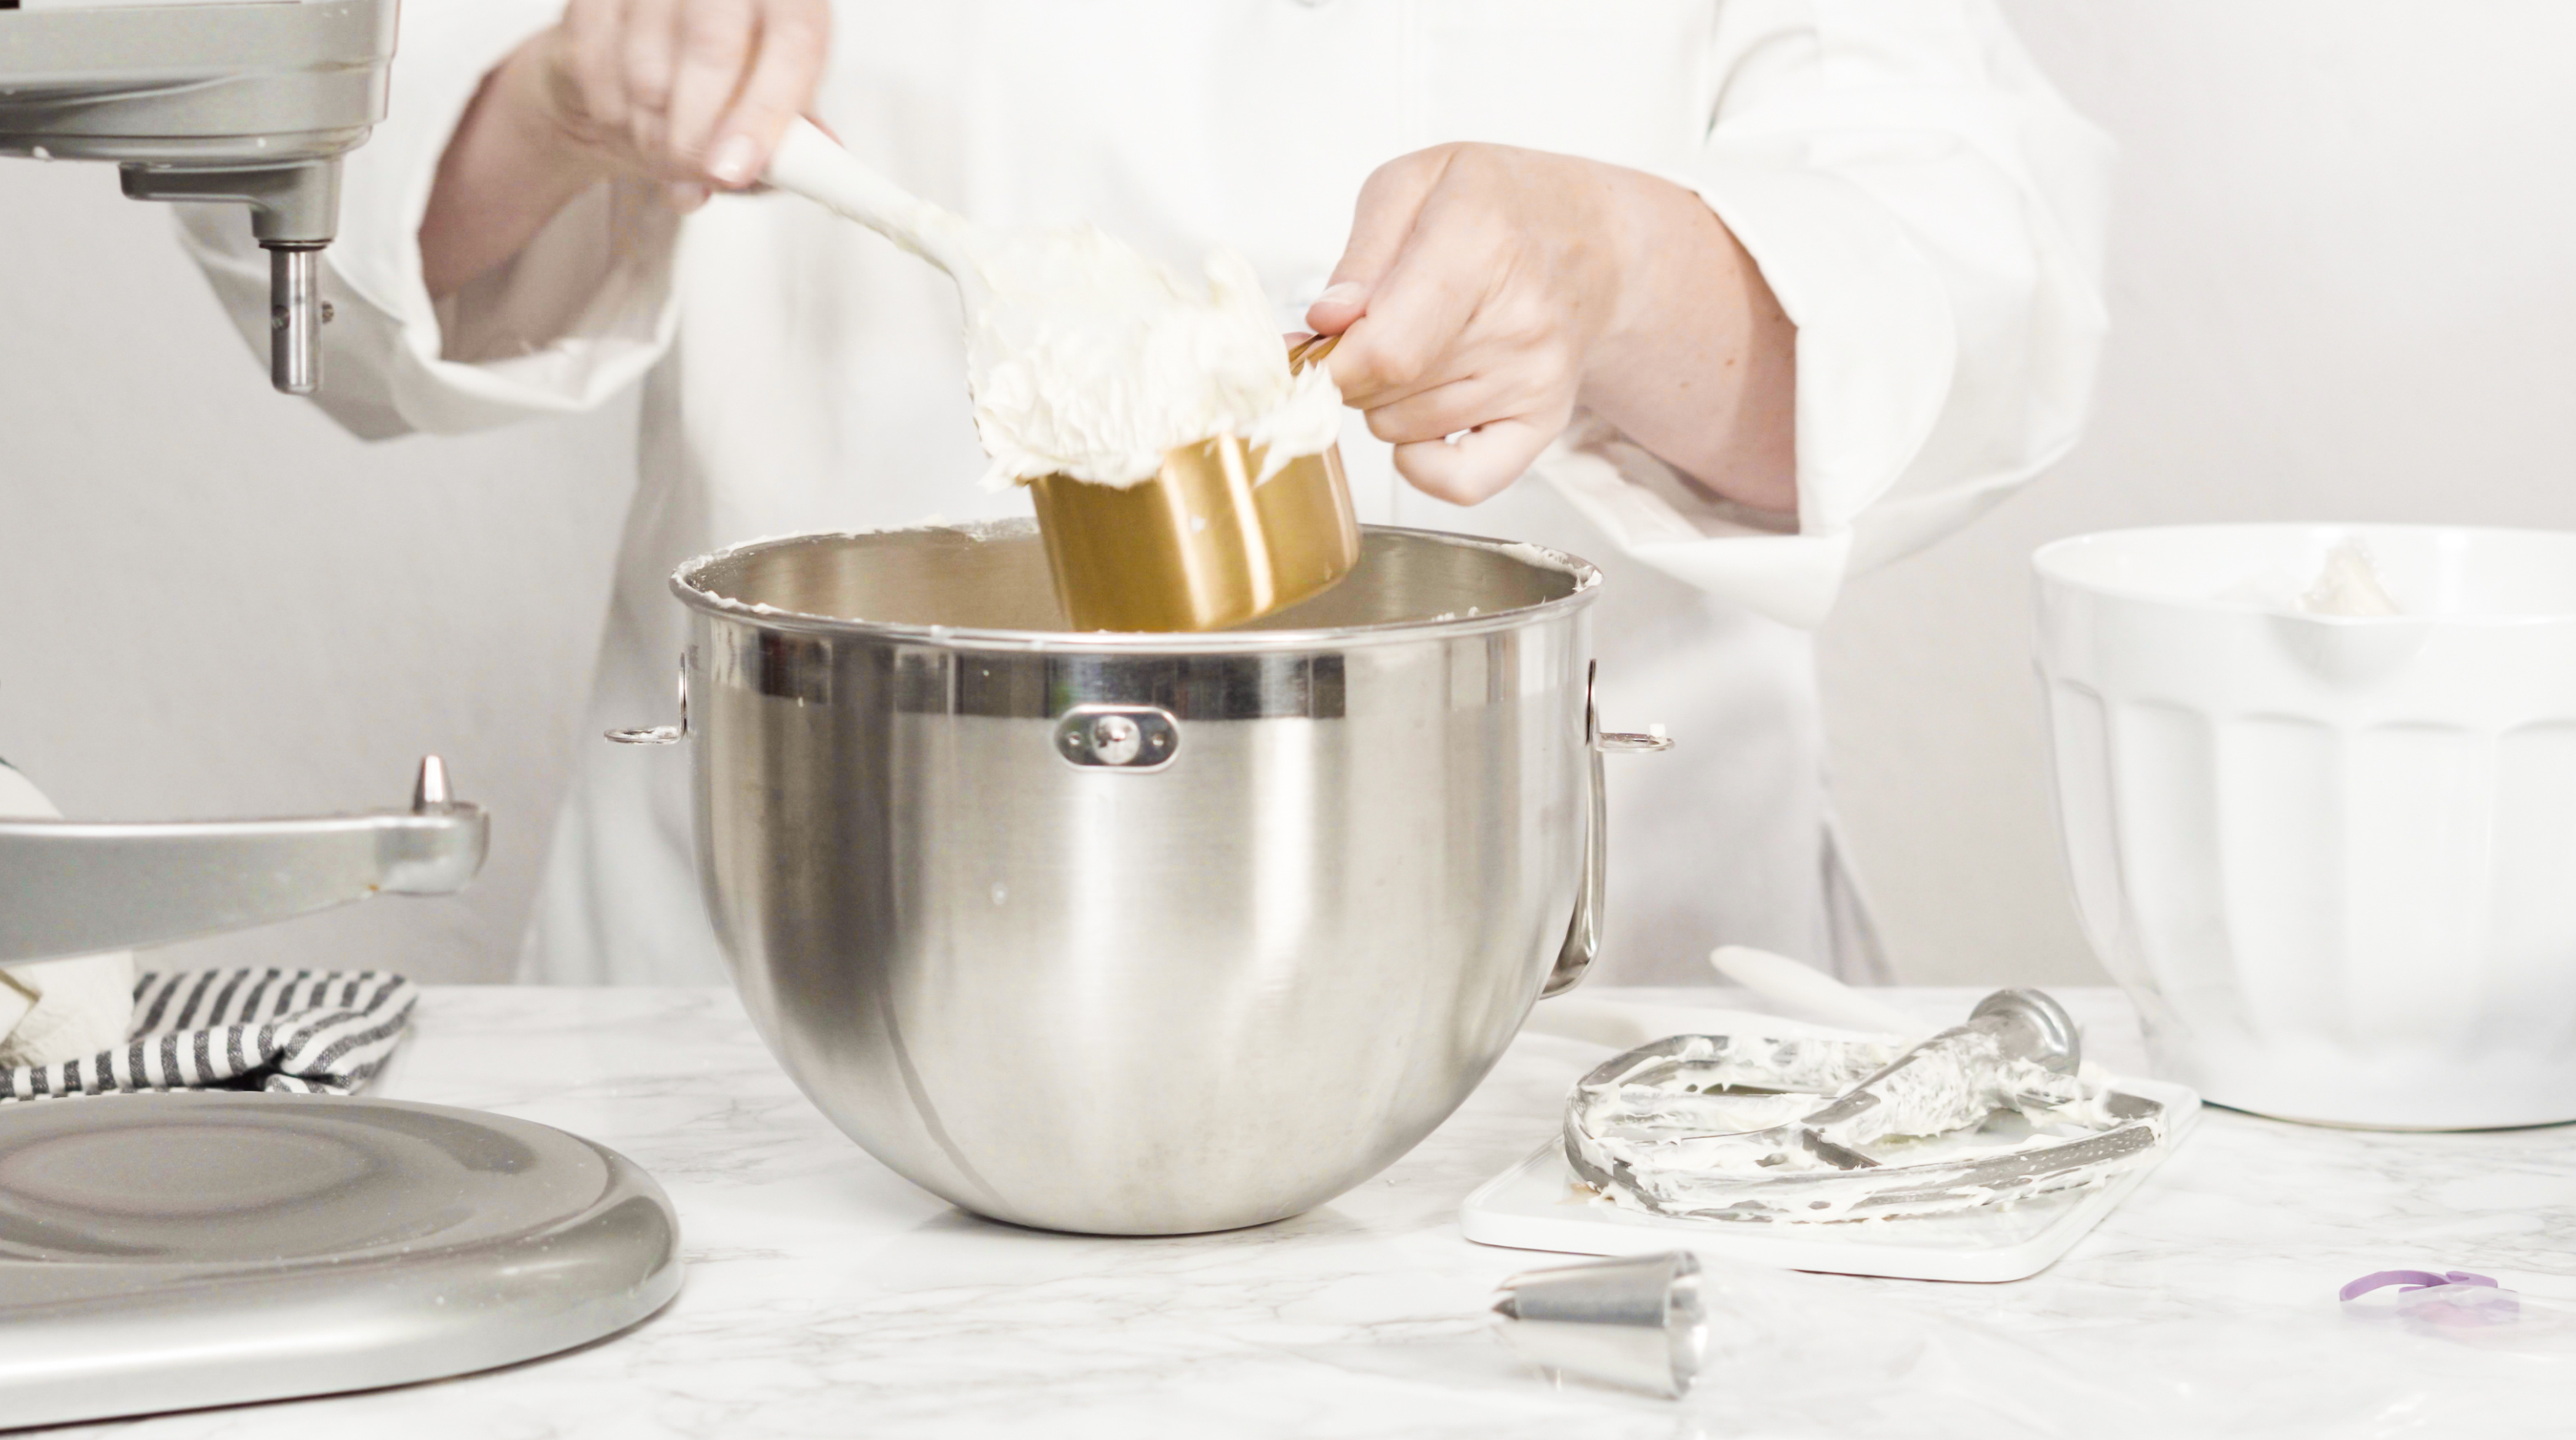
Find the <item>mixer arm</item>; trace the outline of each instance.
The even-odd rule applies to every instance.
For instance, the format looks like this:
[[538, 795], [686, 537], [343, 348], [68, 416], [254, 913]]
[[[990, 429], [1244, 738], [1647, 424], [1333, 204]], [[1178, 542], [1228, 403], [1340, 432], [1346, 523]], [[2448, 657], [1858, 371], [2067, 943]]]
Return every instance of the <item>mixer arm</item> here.
[[458, 892], [478, 873], [488, 846], [488, 820], [481, 808], [452, 800], [443, 764], [434, 756], [423, 759], [411, 809], [315, 818], [175, 823], [104, 823], [0, 819], [0, 965], [108, 951], [251, 927], [335, 907], [382, 893], [434, 895]]

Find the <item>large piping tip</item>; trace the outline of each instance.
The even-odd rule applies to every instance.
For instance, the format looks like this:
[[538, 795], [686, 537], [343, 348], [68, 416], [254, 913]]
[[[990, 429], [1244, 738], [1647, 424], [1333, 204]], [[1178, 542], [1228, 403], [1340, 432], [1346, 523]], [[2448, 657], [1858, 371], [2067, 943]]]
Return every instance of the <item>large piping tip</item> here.
[[1504, 1338], [1525, 1358], [1539, 1367], [1670, 1398], [1686, 1393], [1706, 1362], [1709, 1343], [1699, 1261], [1688, 1252], [1669, 1252], [1524, 1273], [1506, 1280], [1492, 1307]]

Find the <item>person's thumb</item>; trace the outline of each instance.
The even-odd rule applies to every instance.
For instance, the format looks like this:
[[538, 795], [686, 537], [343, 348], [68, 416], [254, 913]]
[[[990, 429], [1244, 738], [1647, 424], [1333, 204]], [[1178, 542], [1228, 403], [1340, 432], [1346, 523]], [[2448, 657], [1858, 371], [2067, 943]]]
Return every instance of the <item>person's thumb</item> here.
[[1372, 291], [1402, 253], [1416, 221], [1447, 166], [1449, 151], [1445, 148], [1407, 155], [1380, 167], [1363, 186], [1356, 207], [1352, 231], [1327, 286], [1306, 312], [1306, 324], [1318, 335], [1339, 335], [1366, 313]]

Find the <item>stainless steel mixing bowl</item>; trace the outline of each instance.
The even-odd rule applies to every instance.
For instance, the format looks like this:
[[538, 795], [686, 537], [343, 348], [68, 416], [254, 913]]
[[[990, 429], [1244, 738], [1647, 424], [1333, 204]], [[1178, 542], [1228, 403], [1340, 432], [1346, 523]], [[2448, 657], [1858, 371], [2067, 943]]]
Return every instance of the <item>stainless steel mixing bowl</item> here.
[[838, 1126], [895, 1171], [967, 1209], [1030, 1226], [1099, 1233], [1182, 1233], [1251, 1225], [1295, 1214], [1339, 1194], [1402, 1156], [1463, 1101], [1511, 1039], [1544, 985], [1571, 983], [1593, 951], [1600, 870], [1597, 726], [1589, 716], [1591, 566], [1532, 548], [1422, 532], [1371, 530], [1353, 575], [1328, 593], [1246, 628], [1213, 634], [1077, 634], [1064, 626], [1035, 527], [1024, 523], [770, 540], [690, 563], [672, 584], [694, 615], [682, 672], [685, 731], [692, 749], [701, 876], [716, 929], [750, 1014], [792, 1077]]

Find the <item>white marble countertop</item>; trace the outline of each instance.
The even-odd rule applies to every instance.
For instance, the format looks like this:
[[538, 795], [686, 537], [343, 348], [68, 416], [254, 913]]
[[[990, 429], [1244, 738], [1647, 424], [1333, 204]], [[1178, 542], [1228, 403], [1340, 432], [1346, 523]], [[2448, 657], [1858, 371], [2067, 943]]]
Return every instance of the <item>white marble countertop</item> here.
[[[349, 1396], [174, 1415], [59, 1432], [168, 1440], [303, 1433], [527, 1440], [558, 1436], [1525, 1436], [2299, 1434], [2541, 1435], [2576, 1431], [2576, 1326], [2536, 1313], [2502, 1352], [2339, 1315], [2334, 1291], [2357, 1274], [2392, 1267], [2477, 1270], [2576, 1316], [2576, 1127], [2466, 1135], [2377, 1134], [2305, 1128], [2217, 1110], [2125, 1206], [2049, 1272], [2004, 1286], [1781, 1276], [1825, 1313], [1885, 1316], [1884, 1328], [1856, 1336], [1787, 1316], [1771, 1360], [1713, 1376], [1678, 1404], [1547, 1381], [1511, 1361], [1488, 1334], [1483, 1310], [1497, 1280], [1557, 1258], [1469, 1245], [1455, 1228], [1459, 1200], [1551, 1134], [1568, 1084], [1607, 1049], [1525, 1035], [1459, 1114], [1386, 1174], [1310, 1215], [1249, 1231], [1165, 1240], [1097, 1239], [1018, 1230], [977, 1220], [896, 1178], [832, 1129], [773, 1065], [725, 991], [430, 989], [409, 1042], [374, 1093], [497, 1111], [574, 1131], [620, 1149], [656, 1175], [678, 1205], [688, 1270], [683, 1294], [656, 1318], [576, 1352], [477, 1376]], [[2121, 1070], [2139, 1064], [2134, 1022], [2115, 991], [2062, 991], [2096, 1057]], [[1907, 989], [1888, 996], [1929, 1020], [1956, 1019], [1976, 992]], [[1688, 1003], [1747, 1005], [1739, 992], [1696, 991]]]

